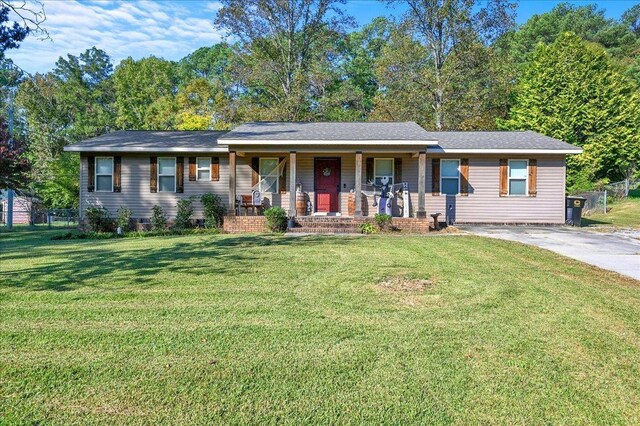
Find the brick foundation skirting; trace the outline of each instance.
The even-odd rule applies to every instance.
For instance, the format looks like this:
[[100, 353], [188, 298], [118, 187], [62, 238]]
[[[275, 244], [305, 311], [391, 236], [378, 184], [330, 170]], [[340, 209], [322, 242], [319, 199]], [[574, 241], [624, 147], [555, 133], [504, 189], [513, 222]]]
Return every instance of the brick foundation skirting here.
[[266, 232], [266, 218], [263, 216], [225, 216], [223, 220], [223, 230], [228, 233], [259, 233]]
[[[267, 232], [266, 225], [266, 218], [263, 216], [224, 216], [223, 230], [228, 233], [258, 233]], [[431, 219], [407, 218], [393, 217], [392, 224], [394, 230], [407, 233], [426, 233], [430, 231]], [[376, 223], [373, 217], [364, 217], [362, 218], [342, 218], [353, 224], [357, 233], [357, 227], [363, 222]], [[331, 223], [333, 219], [320, 216], [316, 220], [324, 222], [323, 229], [329, 229], [332, 227]], [[306, 221], [316, 219], [311, 217], [306, 217]], [[338, 217], [334, 220], [339, 223], [342, 219]]]

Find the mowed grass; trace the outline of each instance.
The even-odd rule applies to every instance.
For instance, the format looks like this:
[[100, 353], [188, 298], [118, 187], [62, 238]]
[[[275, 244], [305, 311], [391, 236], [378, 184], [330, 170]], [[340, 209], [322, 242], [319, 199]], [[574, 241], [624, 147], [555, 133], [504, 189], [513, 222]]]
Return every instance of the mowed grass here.
[[607, 214], [601, 213], [596, 213], [583, 217], [583, 225], [592, 226], [592, 225], [599, 226], [603, 225], [607, 226], [633, 228], [640, 228], [640, 190], [634, 190], [629, 193], [628, 198], [613, 202], [609, 205]]
[[[357, 423], [394, 424], [640, 424], [640, 283], [542, 250], [510, 242], [459, 235], [415, 237], [313, 237], [204, 235], [96, 241], [50, 241], [53, 232], [0, 234], [0, 423], [136, 424]], [[396, 290], [378, 284], [386, 279], [432, 281], [426, 288]]]

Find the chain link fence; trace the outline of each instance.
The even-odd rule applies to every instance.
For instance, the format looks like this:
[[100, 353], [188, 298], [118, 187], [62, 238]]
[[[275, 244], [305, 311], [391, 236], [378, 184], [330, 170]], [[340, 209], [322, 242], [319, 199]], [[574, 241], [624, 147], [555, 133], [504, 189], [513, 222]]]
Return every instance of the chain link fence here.
[[640, 178], [638, 179], [628, 179], [621, 181], [608, 184], [604, 188], [607, 192], [609, 196], [615, 199], [622, 199], [628, 197], [629, 192], [640, 188]]
[[583, 209], [583, 215], [586, 215], [594, 213], [607, 213], [607, 201], [608, 191], [592, 191], [579, 193], [572, 195], [585, 198], [585, 205]]
[[[78, 226], [78, 209], [22, 209], [18, 208], [13, 210], [13, 229], [38, 229], [61, 228], [74, 228]], [[1, 229], [7, 229], [7, 211], [0, 211], [0, 225]]]

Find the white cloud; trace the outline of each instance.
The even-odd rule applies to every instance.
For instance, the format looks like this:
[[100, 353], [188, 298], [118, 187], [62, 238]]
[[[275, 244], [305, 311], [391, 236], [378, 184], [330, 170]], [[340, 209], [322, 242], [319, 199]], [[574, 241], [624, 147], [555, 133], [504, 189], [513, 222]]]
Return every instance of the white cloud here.
[[220, 2], [184, 1], [134, 1], [128, 2], [67, 0], [69, 1], [45, 1], [45, 10], [47, 14], [45, 25], [53, 41], [43, 41], [31, 36], [16, 50], [8, 51], [7, 55], [19, 66], [29, 72], [45, 72], [51, 70], [59, 57], [69, 54], [77, 55], [94, 46], [104, 50], [112, 57], [115, 66], [121, 59], [130, 56], [137, 58], [153, 55], [172, 60], [178, 60], [200, 47], [214, 44], [222, 39], [224, 33], [214, 28], [215, 11], [221, 7]]

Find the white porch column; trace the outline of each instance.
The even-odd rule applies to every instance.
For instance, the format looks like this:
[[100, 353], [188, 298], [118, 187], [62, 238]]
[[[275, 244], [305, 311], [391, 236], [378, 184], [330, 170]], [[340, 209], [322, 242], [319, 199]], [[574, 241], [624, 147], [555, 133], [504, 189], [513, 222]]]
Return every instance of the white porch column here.
[[418, 191], [418, 209], [416, 213], [416, 218], [426, 218], [425, 199], [426, 175], [426, 152], [419, 152]]
[[355, 217], [362, 217], [362, 199], [361, 195], [362, 187], [362, 152], [357, 150], [355, 158], [355, 186], [354, 190], [355, 202], [355, 209], [354, 213]]
[[236, 210], [235, 206], [236, 200], [236, 151], [229, 151], [229, 197], [228, 216], [236, 216]]
[[296, 199], [297, 161], [297, 155], [295, 151], [290, 151], [289, 156], [290, 179], [289, 186], [289, 217], [296, 217]]

